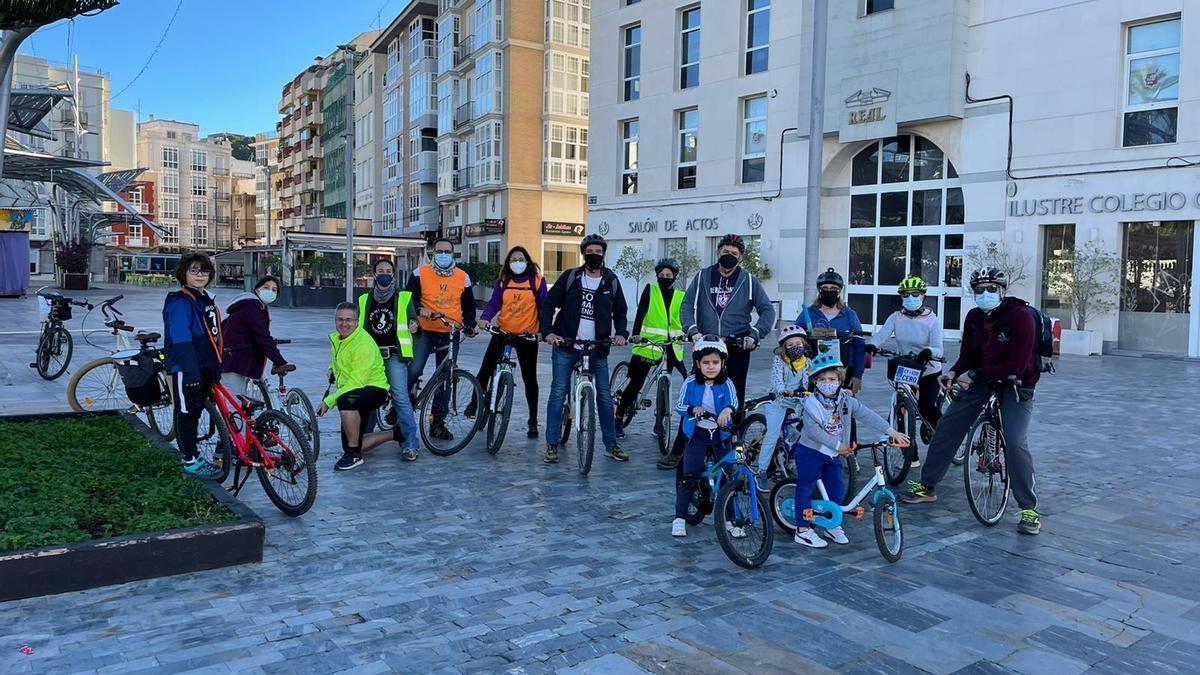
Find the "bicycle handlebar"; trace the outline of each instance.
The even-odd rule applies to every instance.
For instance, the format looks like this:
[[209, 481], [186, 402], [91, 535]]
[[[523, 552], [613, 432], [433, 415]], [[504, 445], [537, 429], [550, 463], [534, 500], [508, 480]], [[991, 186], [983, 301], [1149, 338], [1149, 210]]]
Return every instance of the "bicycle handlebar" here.
[[513, 333], [499, 328], [494, 325], [490, 327], [482, 330], [496, 336], [504, 337], [516, 340], [523, 340], [532, 342], [536, 342], [538, 338], [536, 335], [528, 333]]
[[636, 345], [643, 344], [648, 346], [659, 347], [664, 347], [676, 344], [682, 344], [690, 341], [687, 335], [673, 336], [664, 341], [650, 340], [645, 339], [639, 336], [630, 337], [629, 343]]
[[[996, 392], [1004, 388], [1010, 387], [1015, 390], [1022, 386], [1022, 380], [1015, 375], [1009, 375], [1005, 379], [987, 382], [973, 382], [971, 386], [987, 386]], [[960, 401], [964, 390], [954, 381], [947, 391], [946, 394], [952, 401]]]
[[[907, 354], [901, 354], [894, 351], [883, 349], [877, 349], [875, 353], [877, 355], [885, 357], [893, 357], [910, 358], [918, 361], [918, 354], [911, 353]], [[931, 356], [927, 361], [942, 363], [946, 363], [946, 358], [944, 357]]]
[[583, 340], [575, 338], [562, 338], [562, 342], [560, 342], [558, 346], [564, 347], [571, 346], [581, 346], [586, 349], [592, 347], [612, 344], [612, 338], [606, 338], [602, 340]]

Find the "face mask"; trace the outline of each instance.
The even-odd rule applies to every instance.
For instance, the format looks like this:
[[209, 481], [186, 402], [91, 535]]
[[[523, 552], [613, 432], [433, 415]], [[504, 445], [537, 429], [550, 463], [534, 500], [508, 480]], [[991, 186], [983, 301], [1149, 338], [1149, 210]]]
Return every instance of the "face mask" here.
[[604, 256], [600, 254], [589, 253], [584, 255], [584, 259], [586, 268], [591, 271], [595, 271], [601, 269], [604, 263]]
[[268, 305], [273, 303], [277, 298], [277, 292], [267, 289], [260, 289], [258, 292], [258, 296], [263, 303]]
[[435, 254], [434, 259], [434, 265], [442, 269], [448, 269], [454, 265], [453, 255], [450, 253], [440, 252]]
[[817, 390], [823, 395], [828, 398], [833, 398], [841, 387], [840, 383], [832, 382], [817, 382], [816, 385]]
[[796, 361], [803, 357], [806, 351], [804, 346], [796, 345], [785, 347], [785, 352], [789, 359]]
[[659, 277], [657, 279], [660, 289], [664, 291], [670, 289], [674, 283], [674, 279], [668, 278]]
[[393, 275], [387, 274], [376, 275], [376, 283], [379, 287], [384, 288], [390, 287], [394, 280]]
[[726, 253], [719, 257], [718, 262], [721, 267], [726, 270], [732, 270], [736, 268], [740, 262], [737, 257], [732, 254]]
[[904, 309], [914, 313], [923, 306], [923, 302], [922, 298], [913, 296], [907, 296], [903, 298], [902, 302]]
[[977, 306], [985, 312], [989, 312], [993, 310], [1001, 304], [1001, 298], [999, 292], [983, 292], [975, 294], [975, 301]]
[[524, 261], [513, 261], [509, 263], [510, 270], [515, 274], [519, 275], [523, 274], [527, 268], [527, 263]]
[[819, 299], [821, 304], [828, 307], [833, 307], [837, 304], [840, 297], [840, 291], [834, 290], [823, 290], [819, 292]]

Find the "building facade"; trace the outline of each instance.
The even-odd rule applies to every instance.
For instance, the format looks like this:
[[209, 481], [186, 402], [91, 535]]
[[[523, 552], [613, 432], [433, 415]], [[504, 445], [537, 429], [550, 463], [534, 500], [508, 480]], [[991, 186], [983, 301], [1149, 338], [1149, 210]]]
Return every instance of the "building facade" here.
[[279, 138], [276, 132], [257, 133], [252, 146], [254, 150], [255, 182], [255, 205], [256, 237], [264, 246], [279, 241], [278, 225], [274, 220], [273, 201], [278, 197], [273, 192], [279, 174]]
[[355, 142], [354, 159], [355, 219], [371, 221], [371, 232], [381, 234], [383, 229], [382, 208], [382, 121], [383, 95], [382, 82], [386, 67], [386, 56], [369, 50], [361, 55], [355, 70], [354, 97], [355, 123], [354, 128]]
[[[1193, 162], [1200, 149], [1200, 92], [1188, 75], [1200, 72], [1200, 55], [1186, 49], [1200, 34], [1184, 0], [1048, 2], [1036, 6], [987, 0], [930, 0], [917, 3], [856, 1], [830, 4], [825, 102], [819, 268], [833, 267], [846, 276], [849, 302], [870, 330], [899, 306], [894, 286], [906, 275], [919, 274], [932, 286], [927, 303], [939, 313], [949, 336], [956, 336], [973, 302], [964, 286], [974, 265], [1000, 261], [1016, 273], [1011, 291], [1060, 319], [1068, 330], [1079, 326], [1058, 274], [1073, 253], [1095, 247], [1124, 259], [1101, 304], [1085, 324], [1107, 348], [1200, 356], [1200, 318], [1190, 305], [1198, 285], [1193, 273], [1200, 194]], [[803, 271], [807, 173], [811, 11], [805, 4], [773, 1], [662, 3], [596, 0], [594, 14], [592, 129], [611, 141], [591, 147], [589, 228], [614, 240], [611, 257], [632, 246], [652, 258], [683, 245], [710, 264], [718, 237], [731, 232], [751, 237], [770, 273], [766, 286], [789, 322], [814, 294], [815, 271]], [[1067, 78], [1046, 78], [1047, 63]]]

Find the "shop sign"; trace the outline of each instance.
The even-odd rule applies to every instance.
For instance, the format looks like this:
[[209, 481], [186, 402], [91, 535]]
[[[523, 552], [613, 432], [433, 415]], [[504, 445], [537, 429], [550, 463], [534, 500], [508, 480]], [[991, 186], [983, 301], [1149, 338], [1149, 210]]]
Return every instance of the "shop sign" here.
[[31, 232], [33, 223], [33, 211], [28, 209], [0, 209], [0, 232]]
[[1007, 214], [1011, 218], [1059, 215], [1109, 214], [1118, 213], [1148, 213], [1181, 211], [1190, 207], [1200, 209], [1200, 193], [1186, 193], [1176, 191], [1168, 192], [1114, 194], [1036, 199], [1009, 199]]
[[506, 219], [487, 219], [483, 222], [470, 224], [466, 225], [466, 235], [470, 237], [478, 237], [487, 235], [502, 234], [505, 232], [506, 224]]
[[868, 140], [892, 136], [897, 134], [895, 85], [897, 81], [896, 70], [883, 73], [845, 79], [842, 85], [844, 106], [838, 126], [840, 143]]
[[462, 226], [450, 226], [445, 229], [445, 238], [449, 240], [452, 244], [458, 245], [462, 243]]
[[554, 221], [542, 221], [542, 235], [583, 237], [586, 231], [586, 225], [582, 223], [574, 223]]

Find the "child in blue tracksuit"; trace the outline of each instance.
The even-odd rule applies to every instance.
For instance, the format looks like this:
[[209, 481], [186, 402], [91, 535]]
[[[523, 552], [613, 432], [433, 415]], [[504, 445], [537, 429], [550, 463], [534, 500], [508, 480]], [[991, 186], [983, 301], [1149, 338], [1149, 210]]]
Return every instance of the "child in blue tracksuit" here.
[[[726, 362], [728, 354], [724, 342], [719, 340], [698, 340], [693, 349], [693, 373], [683, 384], [675, 411], [682, 417], [681, 430], [688, 440], [677, 475], [675, 516], [672, 526], [672, 535], [678, 537], [686, 536], [686, 520], [688, 509], [698, 487], [698, 482], [705, 470], [705, 460], [709, 448], [715, 445], [725, 448], [731, 448], [729, 428], [738, 405], [736, 389], [727, 376]], [[715, 418], [700, 418], [703, 412]]]

